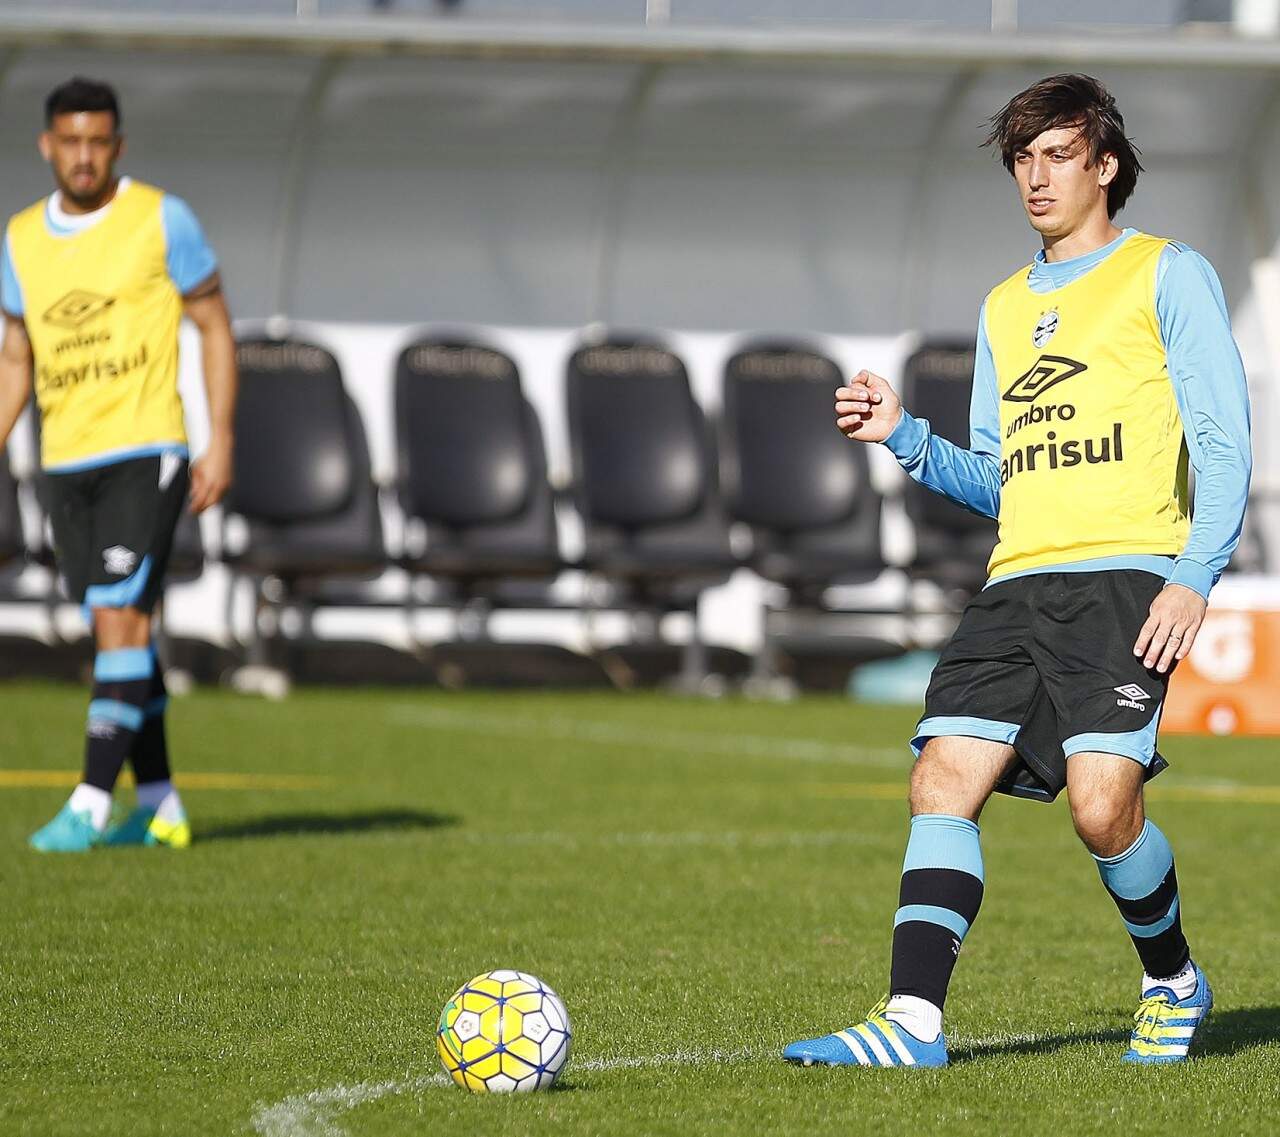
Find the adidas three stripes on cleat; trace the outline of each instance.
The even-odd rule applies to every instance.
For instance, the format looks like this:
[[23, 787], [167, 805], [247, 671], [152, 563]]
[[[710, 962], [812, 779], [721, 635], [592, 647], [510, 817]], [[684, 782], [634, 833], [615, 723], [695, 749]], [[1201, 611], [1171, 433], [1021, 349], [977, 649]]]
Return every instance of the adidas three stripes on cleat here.
[[790, 1063], [806, 1066], [937, 1067], [947, 1066], [948, 1060], [945, 1038], [941, 1033], [933, 1042], [922, 1042], [904, 1028], [884, 1017], [886, 1003], [882, 1001], [870, 1012], [864, 1023], [818, 1038], [792, 1043], [783, 1050], [783, 1058]]
[[1135, 1025], [1130, 1038], [1130, 1047], [1123, 1057], [1124, 1062], [1140, 1064], [1169, 1064], [1185, 1061], [1194, 1035], [1213, 1007], [1213, 995], [1205, 974], [1196, 966], [1197, 987], [1186, 999], [1179, 1000], [1170, 988], [1154, 987], [1142, 998], [1135, 1016]]

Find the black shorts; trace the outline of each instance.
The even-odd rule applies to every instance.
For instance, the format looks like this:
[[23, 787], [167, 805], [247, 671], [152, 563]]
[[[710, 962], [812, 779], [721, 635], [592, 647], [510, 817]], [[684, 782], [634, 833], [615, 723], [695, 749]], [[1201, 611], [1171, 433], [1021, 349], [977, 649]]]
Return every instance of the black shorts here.
[[52, 526], [56, 559], [71, 599], [90, 608], [133, 608], [150, 613], [160, 597], [175, 530], [186, 499], [189, 471], [185, 454], [173, 451], [68, 473], [46, 473], [41, 480], [41, 499]]
[[1017, 752], [1017, 764], [998, 788], [1002, 792], [1051, 802], [1066, 785], [1066, 758], [1077, 752], [1101, 752], [1125, 757], [1143, 764], [1148, 779], [1168, 765], [1156, 751], [1156, 735], [1169, 675], [1146, 669], [1132, 647], [1165, 580], [1141, 570], [1035, 573], [989, 586], [970, 602], [930, 679], [923, 716], [911, 745], [917, 756], [929, 737], [966, 736], [1011, 743]]

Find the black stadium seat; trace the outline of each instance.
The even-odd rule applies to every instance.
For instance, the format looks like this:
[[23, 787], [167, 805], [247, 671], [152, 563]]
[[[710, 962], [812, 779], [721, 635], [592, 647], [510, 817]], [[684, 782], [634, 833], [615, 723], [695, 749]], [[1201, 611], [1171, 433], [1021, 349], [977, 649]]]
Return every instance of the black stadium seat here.
[[[736, 565], [718, 492], [714, 439], [692, 393], [684, 363], [658, 340], [621, 336], [579, 347], [568, 360], [567, 396], [576, 501], [585, 526], [584, 567], [627, 591], [638, 609], [693, 612], [704, 589], [726, 580]], [[685, 659], [685, 679], [693, 681], [700, 664], [690, 652]]]
[[842, 375], [834, 361], [805, 347], [788, 343], [762, 343], [738, 352], [727, 363], [724, 376], [725, 482], [730, 515], [752, 527], [753, 543], [752, 566], [765, 578], [784, 584], [805, 601], [835, 581], [850, 583], [874, 579], [884, 567], [880, 543], [881, 499], [871, 485], [866, 447], [851, 444], [832, 424], [832, 399]]
[[243, 341], [236, 346], [241, 388], [237, 405], [233, 482], [226, 508], [249, 523], [248, 545], [227, 558], [239, 568], [289, 579], [326, 575], [367, 574], [380, 570], [384, 562], [381, 523], [364, 428], [333, 355], [323, 349], [303, 342], [262, 338]]
[[203, 572], [205, 555], [198, 517], [184, 505], [175, 532], [166, 577], [168, 584], [195, 581]]
[[[52, 618], [52, 593], [35, 593], [19, 584], [31, 551], [24, 540], [18, 483], [11, 471], [6, 450], [0, 448], [0, 601], [26, 603], [37, 602], [50, 608], [49, 629], [54, 632], [56, 626]], [[45, 642], [45, 637], [23, 632], [0, 633], [0, 679], [28, 679], [36, 675], [75, 680], [84, 669], [87, 654], [76, 647], [68, 649], [62, 645]]]
[[[260, 598], [266, 578], [278, 580], [283, 586], [282, 602], [320, 602], [327, 578], [377, 575], [385, 565], [381, 520], [363, 425], [333, 355], [318, 346], [296, 340], [263, 338], [244, 339], [236, 346], [241, 389], [237, 405], [233, 482], [224, 511], [223, 559], [238, 572], [256, 578]], [[247, 540], [233, 541], [229, 514], [241, 517], [247, 526]]]
[[423, 339], [407, 346], [397, 360], [395, 376], [395, 413], [399, 456], [398, 491], [406, 519], [421, 522], [421, 531], [408, 535], [403, 563], [411, 570], [451, 579], [469, 596], [481, 585], [513, 577], [552, 577], [560, 568], [552, 495], [541, 433], [535, 413], [523, 393], [517, 367], [507, 355], [481, 344], [455, 339]]
[[[969, 596], [980, 590], [986, 579], [986, 566], [996, 538], [996, 522], [973, 513], [914, 483], [907, 487], [906, 508], [915, 533], [916, 553], [910, 569], [914, 577], [934, 582], [945, 591]], [[904, 368], [903, 400], [914, 416], [928, 418], [935, 433], [965, 448], [969, 446], [970, 399], [976, 350], [973, 341], [942, 341], [925, 344], [908, 359]]]
[[569, 358], [567, 394], [577, 502], [587, 527], [585, 560], [588, 567], [612, 577], [630, 579], [642, 588], [676, 587], [689, 576], [719, 579], [735, 566], [717, 493], [713, 443], [701, 411], [694, 400], [684, 364], [669, 350], [654, 341], [616, 339], [580, 348]]
[[843, 661], [885, 654], [895, 648], [857, 615], [837, 622], [824, 601], [826, 590], [833, 585], [859, 585], [876, 579], [884, 567], [880, 542], [881, 496], [871, 484], [866, 448], [847, 441], [831, 420], [833, 395], [843, 376], [836, 362], [800, 343], [772, 341], [750, 345], [729, 358], [724, 371], [724, 479], [730, 516], [751, 528], [753, 550], [750, 563], [759, 575], [784, 587], [782, 595], [766, 594], [762, 621], [764, 642], [754, 662], [751, 684], [759, 690], [788, 689], [792, 680], [780, 677], [780, 653], [788, 655], [793, 665], [833, 656]]
[[10, 468], [7, 451], [0, 448], [0, 566], [19, 558], [24, 550], [22, 523], [18, 502], [17, 485]]

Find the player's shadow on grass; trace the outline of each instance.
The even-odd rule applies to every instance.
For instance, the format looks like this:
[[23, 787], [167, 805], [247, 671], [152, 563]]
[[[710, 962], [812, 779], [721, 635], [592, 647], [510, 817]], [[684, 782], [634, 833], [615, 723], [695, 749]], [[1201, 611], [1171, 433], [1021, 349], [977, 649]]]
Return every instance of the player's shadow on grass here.
[[1242, 1008], [1212, 1013], [1204, 1027], [1201, 1039], [1193, 1045], [1191, 1053], [1203, 1055], [1231, 1055], [1265, 1045], [1280, 1042], [1280, 1006]]
[[952, 1062], [967, 1062], [982, 1059], [1015, 1055], [1036, 1055], [1052, 1053], [1064, 1048], [1085, 1043], [1118, 1044], [1128, 1039], [1130, 1031], [1122, 1029], [1089, 1031], [1025, 1038], [1014, 1038], [1004, 1041], [967, 1044], [961, 1043], [949, 1047]]
[[375, 832], [397, 832], [448, 827], [459, 824], [460, 817], [413, 810], [374, 810], [370, 811], [337, 814], [316, 812], [271, 815], [199, 829], [194, 836], [198, 842], [322, 835], [339, 836]]
[[[1213, 1012], [1192, 1046], [1191, 1056], [1228, 1056], [1271, 1043], [1280, 1042], [1280, 1006], [1244, 1008]], [[979, 1059], [1004, 1056], [1045, 1054], [1083, 1043], [1124, 1044], [1129, 1036], [1129, 1030], [1117, 1028], [997, 1042], [954, 1046], [950, 1052], [953, 1060], [966, 1062]]]

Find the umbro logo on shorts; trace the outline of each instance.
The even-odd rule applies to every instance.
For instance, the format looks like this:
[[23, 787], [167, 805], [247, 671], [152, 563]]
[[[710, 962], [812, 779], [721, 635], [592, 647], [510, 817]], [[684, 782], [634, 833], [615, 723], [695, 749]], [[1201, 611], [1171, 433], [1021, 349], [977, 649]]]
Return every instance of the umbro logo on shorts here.
[[1126, 684], [1112, 689], [1124, 697], [1117, 700], [1117, 705], [1134, 709], [1145, 712], [1145, 704], [1139, 701], [1153, 698], [1150, 694], [1136, 684]]
[[134, 551], [119, 545], [115, 545], [103, 550], [103, 562], [105, 570], [112, 575], [126, 576], [132, 572], [137, 562], [137, 555]]

